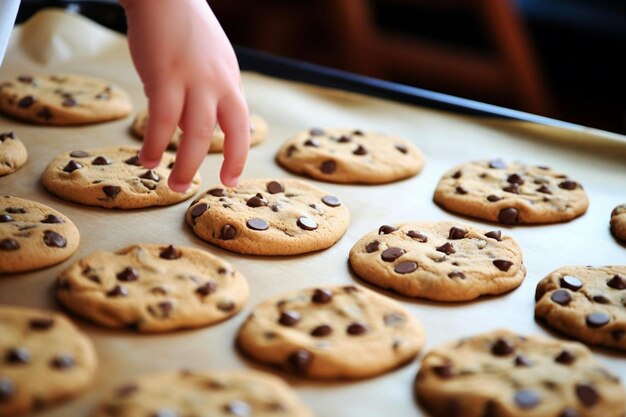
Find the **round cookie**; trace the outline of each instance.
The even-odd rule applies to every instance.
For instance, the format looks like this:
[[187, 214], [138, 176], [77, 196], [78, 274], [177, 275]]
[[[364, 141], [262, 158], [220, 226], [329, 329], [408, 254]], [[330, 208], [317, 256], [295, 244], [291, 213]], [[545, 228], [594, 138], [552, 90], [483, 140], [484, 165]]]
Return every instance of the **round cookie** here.
[[126, 327], [141, 332], [150, 333], [212, 325], [236, 314], [243, 306], [248, 297], [249, 290], [245, 278], [229, 264], [202, 250], [184, 247], [150, 244], [139, 244], [127, 247], [116, 252], [99, 251], [81, 259], [59, 275], [56, 291], [58, 300], [70, 310], [101, 325], [115, 328]]
[[341, 128], [314, 128], [307, 131], [300, 132], [283, 144], [276, 155], [276, 161], [284, 168], [294, 173], [308, 176], [318, 180], [339, 183], [364, 184], [382, 184], [396, 181], [413, 176], [420, 172], [424, 163], [422, 152], [403, 138], [379, 133]]
[[450, 222], [425, 222], [421, 223], [404, 223], [396, 225], [384, 225], [361, 238], [351, 249], [349, 258], [351, 267], [358, 276], [367, 281], [384, 288], [389, 288], [404, 295], [442, 301], [459, 301], [470, 300], [485, 294], [500, 294], [511, 290], [520, 285], [526, 274], [520, 247], [514, 239], [508, 236], [503, 236], [500, 230], [485, 232], [465, 224]]
[[328, 248], [341, 238], [349, 225], [349, 212], [338, 198], [327, 194], [313, 185], [294, 179], [268, 180], [242, 180], [239, 187], [225, 189], [218, 187], [212, 188], [192, 203], [186, 214], [186, 220], [197, 236], [213, 244], [238, 253], [264, 255], [290, 255], [304, 253]]
[[90, 384], [96, 372], [97, 362], [95, 351], [90, 341], [68, 320], [62, 315], [47, 311], [13, 307], [0, 306], [0, 351], [2, 355], [0, 362], [0, 416], [17, 416], [75, 396], [85, 390]]
[[[264, 140], [267, 135], [268, 127], [267, 123], [263, 118], [253, 113], [250, 117], [250, 146], [255, 146]], [[145, 110], [136, 115], [131, 128], [132, 133], [139, 138], [143, 139], [146, 130], [149, 114]], [[225, 136], [219, 125], [216, 125], [212, 138], [209, 153], [218, 153], [223, 151]], [[178, 127], [176, 130], [168, 147], [174, 150], [178, 148], [183, 133]]]
[[24, 165], [27, 159], [27, 152], [24, 145], [13, 132], [0, 132], [0, 176], [4, 176], [14, 172]]
[[165, 153], [159, 165], [153, 169], [142, 168], [138, 160], [139, 147], [120, 146], [86, 151], [80, 150], [69, 151], [58, 156], [49, 163], [42, 175], [42, 182], [47, 190], [63, 199], [83, 204], [108, 208], [131, 209], [176, 204], [194, 195], [200, 185], [200, 176], [196, 174], [189, 189], [183, 193], [172, 191], [166, 183], [175, 160], [175, 155]]
[[398, 303], [364, 288], [352, 286], [337, 286], [305, 289], [275, 297], [259, 304], [239, 330], [237, 343], [241, 350], [256, 361], [278, 367], [302, 377], [320, 379], [354, 379], [374, 376], [394, 369], [414, 359], [425, 342], [424, 331], [416, 319]]
[[53, 75], [20, 75], [16, 79], [0, 83], [0, 110], [6, 114], [22, 120], [38, 124], [61, 126], [81, 125], [109, 121], [127, 116], [133, 110], [128, 94], [119, 87], [106, 80], [75, 74], [55, 74]]
[[621, 204], [614, 208], [611, 214], [610, 225], [611, 230], [614, 236], [618, 239], [622, 241], [626, 242], [626, 204]]
[[508, 164], [498, 159], [496, 160], [471, 162], [457, 166], [443, 175], [435, 190], [434, 201], [442, 207], [452, 212], [477, 218], [509, 225], [549, 223], [568, 221], [585, 213], [589, 204], [587, 196], [581, 185], [562, 173], [543, 166], [536, 166], [515, 162]]
[[609, 347], [626, 351], [626, 266], [609, 266], [599, 267], [567, 266], [555, 270], [539, 282], [536, 288], [535, 317], [544, 322], [549, 327], [587, 344]]
[[420, 404], [434, 417], [623, 417], [626, 404], [626, 394], [620, 381], [594, 359], [589, 349], [579, 343], [564, 342], [537, 336], [521, 336], [507, 330], [497, 330], [444, 344], [435, 348], [425, 356], [415, 382], [415, 390]]
[[134, 382], [119, 387], [104, 401], [93, 415], [95, 417], [152, 417], [197, 416], [226, 417], [230, 416], [279, 417], [308, 417], [312, 415], [308, 409], [296, 396], [286, 383], [274, 376], [251, 371], [212, 371], [198, 372], [182, 371], [147, 375]]
[[61, 262], [70, 257], [78, 247], [80, 239], [79, 231], [69, 218], [57, 211], [41, 203], [10, 196], [0, 196], [0, 274], [22, 272], [47, 267]]

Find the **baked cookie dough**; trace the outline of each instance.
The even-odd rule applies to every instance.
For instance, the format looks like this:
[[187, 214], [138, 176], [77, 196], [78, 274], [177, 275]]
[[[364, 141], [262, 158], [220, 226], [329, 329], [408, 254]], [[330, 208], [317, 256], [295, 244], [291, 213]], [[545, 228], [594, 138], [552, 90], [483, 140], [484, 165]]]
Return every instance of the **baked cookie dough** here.
[[278, 366], [284, 370], [306, 378], [325, 379], [352, 379], [369, 377], [392, 370], [414, 359], [424, 344], [424, 331], [416, 319], [397, 302], [361, 287], [349, 286], [332, 286], [306, 289], [278, 296], [263, 302], [256, 307], [240, 329], [237, 338], [237, 344], [246, 355], [261, 363]]
[[61, 126], [81, 125], [102, 122], [121, 118], [127, 116], [132, 110], [132, 106], [129, 96], [124, 90], [108, 81], [83, 75], [69, 74], [34, 75], [23, 74], [13, 80], [0, 83], [0, 110], [6, 114], [22, 120], [37, 124]]
[[28, 271], [46, 267], [59, 263], [70, 257], [78, 247], [80, 238], [79, 231], [69, 218], [57, 211], [41, 203], [10, 196], [0, 196], [0, 274]]
[[24, 165], [27, 159], [27, 152], [24, 144], [20, 141], [15, 133], [10, 131], [8, 132], [0, 132], [0, 176], [4, 176], [14, 172]]
[[119, 146], [99, 149], [69, 151], [58, 156], [49, 163], [42, 175], [43, 184], [47, 190], [61, 198], [78, 203], [109, 208], [132, 209], [175, 204], [191, 197], [199, 189], [200, 177], [196, 174], [188, 190], [183, 193], [172, 191], [166, 184], [175, 160], [174, 154], [165, 153], [159, 165], [153, 169], [147, 169], [141, 166], [138, 159], [139, 147]]
[[425, 222], [421, 223], [405, 223], [394, 225], [384, 225], [361, 238], [351, 249], [349, 258], [351, 267], [359, 277], [378, 286], [391, 289], [404, 295], [442, 301], [459, 301], [470, 300], [485, 294], [499, 294], [510, 291], [520, 285], [526, 274], [520, 247], [513, 238], [503, 235], [499, 229], [486, 232], [467, 225], [455, 222]]
[[207, 252], [192, 248], [152, 244], [136, 244], [114, 252], [98, 251], [82, 259], [60, 274], [57, 284], [56, 293], [60, 302], [70, 310], [101, 325], [117, 328], [124, 327], [141, 332], [163, 332], [211, 325], [233, 316], [243, 307], [249, 292], [245, 278], [230, 265]]
[[299, 133], [284, 143], [276, 155], [276, 161], [284, 168], [296, 174], [302, 174], [318, 180], [339, 183], [366, 184], [382, 184], [396, 181], [416, 175], [421, 171], [424, 161], [421, 151], [404, 138], [372, 132], [341, 128], [314, 128]]
[[225, 189], [218, 186], [210, 189], [199, 198], [193, 201], [186, 214], [186, 220], [197, 236], [213, 244], [238, 253], [264, 255], [290, 255], [304, 253], [328, 248], [341, 238], [349, 225], [349, 213], [347, 209], [337, 197], [327, 194], [313, 185], [294, 179], [266, 180], [243, 180], [238, 187]]
[[528, 165], [518, 162], [508, 163], [498, 160], [471, 162], [457, 166], [443, 175], [435, 190], [434, 201], [442, 207], [452, 212], [508, 225], [550, 223], [568, 221], [585, 213], [589, 204], [587, 196], [581, 185], [564, 174], [548, 167]]
[[610, 225], [611, 230], [614, 236], [618, 239], [622, 241], [626, 242], [626, 204], [621, 204], [614, 208], [611, 214]]
[[274, 376], [251, 371], [182, 371], [147, 375], [134, 382], [120, 386], [100, 406], [92, 417], [156, 417], [193, 416], [230, 417], [235, 416], [274, 417], [308, 417], [312, 415], [308, 409], [296, 396], [286, 383]]
[[0, 416], [16, 416], [46, 407], [56, 402], [76, 396], [89, 386], [96, 372], [97, 361], [94, 349], [90, 341], [68, 320], [63, 316], [54, 312], [14, 307], [0, 306], [0, 351], [2, 355], [0, 362]]
[[435, 348], [424, 357], [415, 384], [415, 390], [420, 404], [434, 417], [623, 417], [626, 404], [626, 394], [620, 381], [594, 359], [589, 349], [579, 343], [564, 342], [537, 336], [521, 336], [507, 330], [497, 330], [444, 344]]
[[[254, 146], [262, 142], [267, 135], [268, 127], [267, 123], [263, 118], [253, 113], [250, 117], [250, 146]], [[144, 110], [137, 115], [131, 127], [132, 133], [139, 138], [143, 139], [146, 130], [149, 114]], [[214, 131], [209, 151], [211, 153], [218, 153], [223, 151], [225, 134], [221, 129], [218, 124]], [[174, 150], [178, 148], [183, 133], [178, 127], [176, 130], [168, 147]]]
[[573, 338], [590, 345], [599, 345], [626, 351], [626, 266], [607, 266], [601, 267], [567, 266], [555, 270], [539, 282], [536, 289], [535, 317], [550, 327]]

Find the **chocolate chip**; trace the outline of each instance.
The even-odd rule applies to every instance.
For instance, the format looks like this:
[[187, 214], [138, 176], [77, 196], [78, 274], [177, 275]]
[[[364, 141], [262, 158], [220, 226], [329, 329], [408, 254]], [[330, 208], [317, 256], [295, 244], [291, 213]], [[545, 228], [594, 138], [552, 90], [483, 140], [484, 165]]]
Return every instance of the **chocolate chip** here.
[[351, 136], [343, 135], [336, 139], [338, 143], [350, 143], [352, 140]]
[[256, 208], [263, 206], [267, 206], [268, 204], [267, 200], [264, 199], [261, 194], [256, 194], [258, 195], [254, 196], [247, 200], [247, 206], [251, 207]]
[[73, 357], [65, 354], [62, 354], [57, 356], [51, 361], [50, 365], [54, 368], [58, 370], [67, 370], [73, 368], [75, 365], [75, 361]]
[[408, 152], [408, 148], [404, 145], [396, 145], [395, 148], [400, 152], [404, 154], [407, 154]]
[[116, 388], [115, 393], [116, 397], [121, 398], [127, 397], [139, 391], [139, 386], [135, 384], [129, 384]]
[[449, 273], [448, 272], [448, 277], [453, 279], [456, 278], [465, 279], [465, 275], [463, 272], [459, 271], [453, 271]]
[[150, 169], [146, 171], [143, 174], [139, 175], [139, 178], [150, 180], [157, 182], [158, 182], [160, 181], [160, 177], [152, 170]]
[[389, 234], [393, 232], [398, 230], [399, 229], [395, 227], [390, 225], [382, 225], [378, 230], [378, 234], [381, 235]]
[[508, 182], [512, 184], [516, 184], [520, 185], [524, 184], [525, 181], [524, 180], [521, 176], [515, 173], [508, 176], [507, 181]]
[[461, 186], [457, 186], [455, 190], [457, 194], [459, 194], [464, 195], [468, 193], [468, 192], [465, 188]]
[[317, 148], [321, 146], [320, 142], [317, 140], [313, 138], [310, 138], [306, 140], [303, 145], [309, 147], [313, 147]]
[[451, 254], [456, 253], [456, 252], [453, 246], [450, 242], [446, 242], [446, 243], [436, 248], [437, 251], [445, 253], [446, 255], [450, 255]]
[[67, 97], [62, 101], [62, 105], [65, 107], [73, 107], [78, 105], [78, 101], [75, 98], [71, 97]]
[[548, 187], [544, 185], [543, 185], [536, 189], [537, 193], [538, 192], [546, 194], [552, 194], [552, 193]]
[[596, 312], [590, 314], [586, 316], [586, 323], [588, 327], [596, 328], [601, 327], [607, 324], [610, 320], [610, 316], [605, 313], [600, 312]]
[[17, 103], [18, 107], [23, 108], [28, 108], [32, 106], [34, 104], [35, 100], [33, 96], [31, 95], [27, 95], [19, 100]]
[[407, 262], [402, 262], [398, 264], [394, 267], [394, 271], [397, 273], [401, 274], [405, 274], [410, 273], [414, 271], [418, 268], [418, 264], [416, 262], [410, 261], [405, 261]]
[[606, 297], [602, 295], [596, 295], [592, 297], [592, 299], [593, 301], [600, 304], [609, 304], [610, 302], [610, 300]]
[[614, 275], [607, 283], [608, 286], [615, 289], [619, 290], [623, 290], [626, 289], [626, 278], [623, 277], [619, 275]]
[[498, 196], [492, 194], [487, 197], [487, 200], [490, 202], [496, 202], [501, 200], [502, 198]]
[[519, 211], [515, 208], [509, 207], [510, 208], [505, 208], [500, 211], [498, 217], [499, 221], [504, 224], [510, 224], [512, 225], [520, 223]]
[[229, 300], [222, 300], [218, 302], [217, 307], [220, 310], [224, 312], [229, 312], [234, 310], [235, 309], [235, 305], [233, 301]]
[[491, 352], [496, 356], [505, 356], [510, 354], [515, 351], [515, 347], [508, 339], [498, 338], [491, 348]]
[[19, 81], [26, 84], [29, 84], [33, 82], [33, 77], [30, 75], [21, 75], [16, 79]]
[[128, 296], [128, 292], [126, 288], [125, 288], [121, 286], [117, 285], [112, 289], [105, 294], [109, 297], [116, 297], [120, 296], [124, 297]]
[[517, 184], [511, 184], [508, 186], [503, 188], [503, 191], [509, 192], [510, 193], [519, 194], [519, 185]]
[[247, 417], [252, 415], [252, 409], [250, 405], [246, 402], [239, 400], [234, 400], [228, 404], [223, 407], [223, 410], [227, 413], [239, 417]]
[[31, 359], [29, 352], [24, 348], [19, 347], [13, 348], [8, 350], [5, 355], [5, 362], [9, 364], [16, 365], [29, 363]]
[[572, 291], [576, 291], [580, 290], [583, 286], [583, 282], [579, 279], [575, 277], [567, 275], [561, 277], [559, 281], [562, 288], [566, 288], [572, 290]]
[[570, 408], [563, 410], [559, 415], [558, 417], [580, 417], [579, 413], [575, 410], [571, 408]]
[[346, 330], [349, 335], [360, 335], [364, 334], [368, 332], [368, 328], [366, 324], [364, 323], [358, 322], [354, 322], [349, 325]]
[[29, 320], [29, 325], [30, 329], [39, 331], [43, 330], [47, 330], [51, 328], [54, 324], [55, 322], [53, 318], [37, 318]]
[[462, 174], [463, 173], [459, 170], [460, 171], [456, 171], [452, 176], [453, 179], [457, 179], [461, 178]]
[[136, 268], [130, 267], [126, 267], [125, 269], [120, 272], [116, 275], [117, 279], [121, 281], [128, 282], [135, 281], [139, 279], [139, 272]]
[[521, 354], [520, 354], [516, 356], [515, 361], [515, 366], [522, 367], [528, 367], [533, 365], [533, 363], [528, 357]]
[[595, 405], [599, 402], [600, 396], [594, 386], [590, 384], [578, 383], [575, 387], [575, 391], [576, 395], [582, 404], [587, 407], [591, 407]]
[[284, 188], [282, 184], [276, 181], [272, 181], [268, 183], [267, 183], [266, 187], [268, 192], [271, 194], [283, 193], [284, 192]]
[[454, 376], [452, 364], [448, 363], [446, 364], [440, 365], [436, 365], [431, 368], [434, 373], [439, 377], [443, 379], [448, 379]]
[[559, 188], [567, 190], [573, 190], [577, 188], [578, 184], [574, 181], [569, 180], [565, 180], [560, 183], [559, 184]]
[[396, 247], [391, 247], [384, 250], [381, 255], [381, 259], [386, 262], [392, 262], [403, 255], [405, 252], [402, 248]]
[[618, 330], [613, 330], [611, 333], [612, 336], [615, 341], [619, 341], [626, 336], [626, 330], [622, 329], [616, 329]]
[[9, 400], [15, 393], [15, 388], [12, 382], [6, 378], [0, 377], [0, 403]]
[[129, 158], [124, 161], [125, 163], [125, 164], [137, 166], [141, 166], [138, 155], [136, 155], [134, 156]]
[[514, 397], [515, 401], [519, 408], [526, 409], [532, 408], [538, 405], [540, 401], [540, 399], [537, 393], [531, 390], [521, 390], [516, 392]]
[[467, 233], [468, 232], [464, 229], [456, 227], [452, 227], [449, 232], [448, 240], [449, 239], [456, 240], [464, 238]]
[[209, 207], [206, 203], [201, 203], [197, 205], [191, 210], [191, 215], [193, 219], [194, 219], [201, 216]]
[[0, 143], [5, 141], [7, 139], [15, 139], [15, 136], [13, 132], [3, 132], [5, 133], [0, 133]]
[[293, 154], [294, 153], [298, 150], [296, 146], [295, 145], [291, 145], [287, 148], [286, 152], [286, 156], [288, 157], [291, 157]]
[[301, 317], [299, 313], [295, 311], [283, 311], [280, 315], [278, 322], [281, 325], [290, 327], [294, 326], [299, 322]]
[[358, 146], [353, 152], [354, 155], [362, 156], [367, 154], [368, 153], [367, 149], [363, 146], [362, 145], [358, 145]]
[[321, 136], [325, 135], [325, 131], [323, 129], [319, 128], [312, 128], [311, 130], [310, 128], [309, 134], [312, 136]]
[[406, 321], [406, 317], [401, 313], [393, 312], [395, 313], [386, 314], [383, 319], [385, 325], [390, 326], [394, 326], [400, 323], [404, 323]]
[[[61, 219], [55, 215], [51, 214], [48, 214], [42, 221], [41, 219], [41, 223], [51, 224], [62, 223], [64, 222]], [[0, 221], [1, 223], [1, 219]]]
[[568, 350], [564, 349], [564, 350], [560, 352], [560, 354], [555, 357], [555, 362], [567, 365], [570, 365], [575, 362], [576, 358], [576, 357], [573, 353]]
[[225, 190], [221, 188], [216, 188], [214, 189], [210, 189], [207, 193], [207, 194], [218, 197], [225, 197], [227, 196]]
[[13, 217], [7, 214], [0, 214], [0, 223], [5, 223], [12, 222], [14, 221]]
[[320, 169], [322, 173], [327, 174], [331, 174], [335, 172], [336, 170], [336, 165], [335, 161], [331, 160], [327, 160], [322, 163]]
[[297, 225], [302, 229], [304, 230], [311, 231], [317, 229], [317, 223], [312, 219], [305, 217], [299, 217], [297, 221]]
[[332, 207], [337, 207], [341, 205], [341, 201], [336, 197], [331, 195], [327, 195], [322, 198], [322, 202], [326, 205]]
[[321, 304], [325, 304], [331, 302], [333, 297], [333, 294], [331, 290], [323, 289], [315, 289], [315, 290], [310, 300], [314, 303]]
[[163, 259], [172, 260], [179, 259], [182, 255], [183, 254], [172, 245], [169, 245], [164, 249], [160, 252], [159, 257]]
[[500, 159], [496, 159], [489, 162], [489, 168], [496, 169], [504, 169], [508, 166], [504, 163], [504, 161]]
[[222, 240], [229, 240], [233, 239], [236, 235], [237, 233], [237, 229], [233, 226], [229, 224], [225, 224], [222, 228], [221, 231], [220, 236]]
[[570, 295], [568, 291], [566, 290], [557, 290], [551, 294], [551, 300], [556, 303], [564, 306], [568, 305], [571, 301], [572, 300]]
[[513, 264], [512, 262], [504, 260], [494, 260], [493, 263], [498, 269], [505, 272], [508, 271]]
[[268, 229], [269, 227], [268, 223], [263, 219], [259, 218], [252, 218], [247, 221], [246, 224], [248, 228], [254, 230], [259, 231], [263, 231]]
[[380, 242], [378, 241], [372, 241], [365, 248], [367, 253], [370, 253], [378, 251], [380, 246]]
[[70, 173], [74, 171], [83, 167], [80, 163], [74, 160], [70, 160], [67, 165], [63, 168], [63, 171], [66, 172]]
[[290, 369], [294, 372], [298, 374], [306, 374], [313, 360], [313, 353], [303, 349], [299, 349], [294, 352], [288, 356], [287, 361]]
[[45, 244], [49, 247], [53, 247], [62, 248], [66, 247], [67, 242], [63, 236], [56, 232], [47, 229], [44, 233], [43, 240]]
[[314, 328], [310, 333], [311, 336], [318, 337], [323, 337], [327, 336], [332, 333], [332, 329], [330, 325], [323, 324]]
[[10, 238], [5, 238], [7, 239], [0, 240], [0, 250], [5, 251], [10, 251], [17, 250], [21, 247], [18, 241], [14, 239]]
[[213, 282], [209, 281], [207, 281], [207, 282], [200, 286], [195, 290], [196, 293], [202, 296], [207, 296], [216, 291], [216, 286]]
[[107, 186], [103, 186], [102, 190], [106, 196], [111, 197], [109, 198], [114, 198], [121, 192], [121, 188], [120, 186], [116, 186], [106, 185]]
[[53, 118], [53, 114], [51, 112], [47, 107], [43, 107], [38, 113], [37, 111], [37, 116], [43, 119], [47, 122]]

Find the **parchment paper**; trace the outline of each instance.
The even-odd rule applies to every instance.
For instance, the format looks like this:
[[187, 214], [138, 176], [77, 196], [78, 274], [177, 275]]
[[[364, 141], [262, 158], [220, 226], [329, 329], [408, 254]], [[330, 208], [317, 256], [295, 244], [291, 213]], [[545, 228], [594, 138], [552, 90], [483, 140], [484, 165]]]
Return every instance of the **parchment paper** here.
[[[595, 265], [626, 264], [626, 248], [613, 239], [608, 230], [609, 213], [616, 204], [626, 202], [626, 138], [592, 129], [564, 130], [514, 122], [471, 118], [281, 80], [246, 72], [242, 77], [250, 108], [267, 119], [271, 129], [265, 143], [252, 149], [245, 178], [291, 177], [272, 160], [281, 142], [295, 132], [315, 126], [341, 126], [382, 131], [405, 136], [421, 148], [426, 156], [425, 170], [417, 177], [385, 186], [348, 186], [314, 182], [321, 188], [340, 197], [351, 211], [352, 222], [345, 236], [334, 247], [318, 253], [291, 257], [256, 257], [235, 255], [197, 239], [183, 221], [188, 202], [165, 208], [125, 211], [115, 211], [67, 203], [47, 193], [40, 184], [40, 174], [51, 158], [62, 151], [120, 144], [140, 145], [127, 131], [133, 117], [109, 123], [77, 128], [52, 128], [26, 125], [0, 116], [0, 131], [14, 130], [24, 142], [30, 159], [18, 172], [0, 179], [0, 192], [42, 202], [68, 215], [81, 231], [81, 245], [76, 255], [60, 265], [37, 272], [0, 277], [0, 304], [60, 309], [53, 299], [52, 285], [59, 271], [95, 249], [114, 250], [136, 242], [170, 243], [201, 248], [226, 259], [244, 273], [251, 287], [251, 297], [244, 311], [232, 319], [214, 327], [154, 336], [102, 329], [73, 316], [74, 320], [94, 340], [101, 365], [92, 390], [80, 397], [37, 415], [49, 417], [86, 417], [110, 388], [146, 372], [175, 369], [272, 369], [259, 367], [242, 357], [232, 347], [236, 331], [253, 306], [265, 298], [290, 290], [325, 284], [348, 284], [357, 281], [347, 266], [348, 249], [365, 233], [382, 225], [404, 221], [452, 219], [464, 221], [486, 229], [501, 228], [521, 243], [528, 274], [520, 288], [508, 294], [466, 303], [448, 304], [409, 299], [383, 292], [401, 302], [424, 324], [427, 334], [426, 351], [442, 342], [504, 326], [518, 332], [558, 336], [537, 325], [533, 319], [534, 289], [537, 281], [558, 267], [571, 264]], [[432, 201], [433, 190], [441, 174], [455, 164], [471, 160], [496, 157], [552, 166], [569, 174], [584, 185], [592, 201], [586, 215], [572, 222], [547, 226], [506, 228], [462, 218], [441, 210]], [[24, 73], [73, 72], [98, 76], [112, 80], [130, 92], [137, 112], [146, 107], [141, 85], [132, 65], [124, 38], [77, 15], [47, 9], [14, 31], [0, 80]], [[420, 360], [382, 376], [358, 382], [318, 383], [287, 377], [302, 399], [320, 416], [424, 416], [413, 400], [412, 385]], [[626, 380], [626, 354], [594, 348], [596, 358]], [[217, 182], [221, 155], [207, 155], [201, 170], [204, 190]]]

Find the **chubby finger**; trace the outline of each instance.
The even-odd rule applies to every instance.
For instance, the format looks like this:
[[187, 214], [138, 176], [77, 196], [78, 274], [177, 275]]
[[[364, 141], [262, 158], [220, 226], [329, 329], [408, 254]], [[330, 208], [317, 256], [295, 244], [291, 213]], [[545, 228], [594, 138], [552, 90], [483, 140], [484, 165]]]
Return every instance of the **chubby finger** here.
[[147, 168], [153, 168], [157, 166], [170, 142], [180, 119], [182, 111], [184, 90], [174, 85], [163, 84], [159, 88], [149, 92], [148, 112], [149, 116], [144, 137], [142, 148], [139, 155], [140, 163]]
[[216, 115], [215, 104], [205, 90], [201, 89], [189, 90], [186, 97], [181, 122], [181, 127], [183, 134], [178, 148], [175, 162], [168, 183], [171, 189], [178, 192], [184, 192], [190, 185], [193, 178], [208, 152], [216, 122]]
[[242, 93], [236, 92], [226, 97], [220, 101], [218, 109], [218, 118], [220, 126], [225, 135], [223, 151], [224, 160], [221, 168], [220, 177], [221, 181], [224, 185], [233, 187], [238, 185], [240, 177], [243, 171], [247, 158], [250, 145], [250, 126], [248, 108]]

